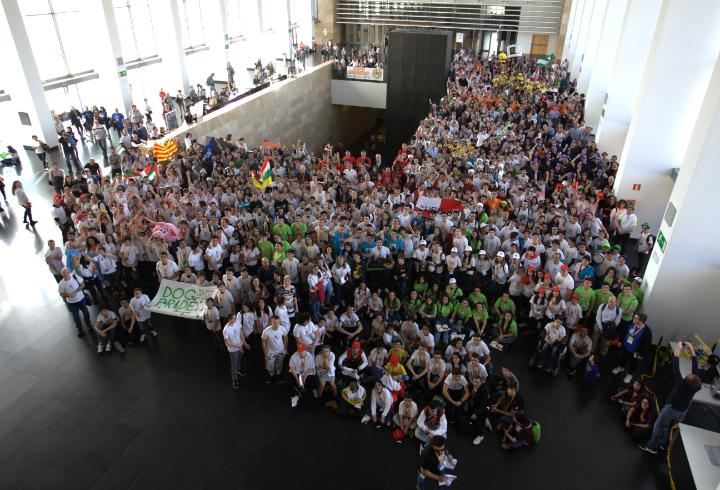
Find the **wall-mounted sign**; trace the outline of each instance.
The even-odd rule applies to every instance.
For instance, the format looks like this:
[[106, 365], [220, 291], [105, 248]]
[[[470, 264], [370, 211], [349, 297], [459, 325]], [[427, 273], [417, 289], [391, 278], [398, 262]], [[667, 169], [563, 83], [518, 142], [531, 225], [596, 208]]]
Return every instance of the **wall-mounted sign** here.
[[464, 39], [464, 33], [456, 33], [456, 43], [463, 43]]
[[357, 67], [349, 67], [347, 70], [347, 78], [350, 79], [362, 80], [377, 81], [383, 81], [384, 70], [379, 68], [370, 68], [355, 66]]
[[667, 243], [667, 241], [662, 231], [659, 231], [657, 237], [657, 243], [661, 251], [664, 253], [666, 249]]

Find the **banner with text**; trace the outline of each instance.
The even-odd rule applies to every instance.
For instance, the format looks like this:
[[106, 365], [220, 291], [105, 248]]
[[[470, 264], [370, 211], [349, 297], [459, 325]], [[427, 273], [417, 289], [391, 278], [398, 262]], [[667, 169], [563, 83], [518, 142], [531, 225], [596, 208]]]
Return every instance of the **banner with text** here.
[[383, 69], [377, 68], [370, 68], [355, 66], [357, 67], [347, 67], [347, 79], [365, 80], [374, 81], [383, 81]]
[[205, 306], [205, 302], [207, 298], [215, 297], [217, 287], [213, 286], [198, 286], [198, 285], [163, 279], [157, 293], [151, 302], [145, 309], [157, 313], [193, 319], [202, 319]]

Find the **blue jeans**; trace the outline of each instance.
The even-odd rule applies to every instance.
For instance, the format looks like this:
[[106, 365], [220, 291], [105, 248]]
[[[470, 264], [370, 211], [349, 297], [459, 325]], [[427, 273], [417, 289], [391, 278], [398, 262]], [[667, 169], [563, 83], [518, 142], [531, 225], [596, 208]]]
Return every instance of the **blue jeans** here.
[[155, 330], [152, 324], [151, 319], [151, 318], [146, 319], [148, 320], [141, 321], [137, 321], [137, 323], [139, 330], [141, 334], [146, 334], [150, 332]]
[[547, 343], [544, 343], [541, 352], [541, 360], [545, 365], [549, 367], [550, 363], [554, 362], [557, 358], [563, 345], [559, 342], [555, 342], [555, 343], [551, 345]]
[[82, 331], [82, 326], [80, 316], [81, 311], [88, 329], [90, 329], [92, 325], [90, 318], [89, 311], [86, 303], [86, 299], [84, 297], [81, 301], [74, 303], [67, 303], [68, 308], [69, 308], [73, 318], [76, 327], [78, 331]]
[[687, 410], [681, 411], [675, 409], [667, 403], [660, 412], [658, 417], [654, 424], [652, 434], [646, 444], [647, 447], [652, 449], [657, 450], [659, 446], [667, 447], [668, 443], [670, 430], [673, 425], [682, 421], [687, 413]]
[[116, 333], [116, 328], [114, 328], [107, 332], [105, 337], [102, 336], [98, 334], [97, 336], [98, 344], [104, 346], [108, 344], [112, 345], [114, 341]]

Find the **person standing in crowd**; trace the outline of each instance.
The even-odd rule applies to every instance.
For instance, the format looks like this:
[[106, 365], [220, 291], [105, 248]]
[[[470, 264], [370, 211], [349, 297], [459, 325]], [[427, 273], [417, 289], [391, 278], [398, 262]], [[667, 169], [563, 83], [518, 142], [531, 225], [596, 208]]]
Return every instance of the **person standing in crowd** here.
[[275, 382], [279, 382], [283, 379], [281, 377], [284, 359], [287, 354], [287, 348], [288, 344], [287, 331], [281, 326], [280, 319], [275, 315], [270, 318], [270, 325], [263, 330], [261, 336], [265, 368], [267, 372], [267, 383]]
[[245, 376], [241, 369], [242, 354], [246, 344], [241, 322], [237, 320], [237, 315], [233, 314], [229, 319], [223, 330], [223, 338], [229, 354], [232, 385], [234, 390], [239, 390], [239, 376]]
[[[657, 454], [658, 450], [667, 450], [670, 430], [672, 426], [683, 421], [694, 396], [701, 389], [702, 384], [698, 374], [698, 360], [692, 343], [680, 341], [674, 345], [672, 367], [674, 378], [674, 384], [663, 408], [655, 421], [649, 440], [639, 446], [641, 450], [653, 454]], [[679, 367], [679, 358], [685, 348], [691, 356], [692, 369], [690, 374], [683, 377]]]
[[133, 297], [129, 303], [133, 313], [133, 318], [130, 329], [131, 334], [136, 323], [140, 334], [139, 342], [144, 343], [148, 333], [154, 337], [158, 337], [158, 333], [155, 329], [152, 322], [152, 313], [145, 307], [150, 304], [150, 300], [148, 296], [142, 292], [141, 288], [135, 288], [133, 292]]
[[58, 282], [58, 290], [60, 295], [64, 300], [71, 312], [76, 328], [78, 337], [84, 337], [80, 316], [81, 312], [88, 331], [94, 326], [91, 321], [85, 294], [83, 291], [84, 287], [84, 282], [75, 274], [71, 273], [70, 269], [66, 267], [61, 270], [62, 279]]
[[24, 190], [21, 181], [14, 181], [11, 188], [11, 192], [16, 198], [20, 206], [24, 208], [23, 223], [28, 227], [35, 227], [37, 221], [33, 220], [32, 213], [32, 204]]
[[32, 135], [32, 144], [34, 151], [38, 158], [42, 163], [45, 170], [49, 169], [48, 168], [48, 164], [46, 158], [47, 152], [49, 148], [47, 144], [43, 141], [39, 139], [37, 135]]

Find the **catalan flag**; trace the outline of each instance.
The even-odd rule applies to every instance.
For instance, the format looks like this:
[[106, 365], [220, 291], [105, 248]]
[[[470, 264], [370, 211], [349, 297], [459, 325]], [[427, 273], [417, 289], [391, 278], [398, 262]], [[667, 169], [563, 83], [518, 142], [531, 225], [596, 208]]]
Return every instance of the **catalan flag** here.
[[166, 161], [170, 160], [177, 151], [178, 147], [174, 139], [170, 139], [164, 143], [155, 142], [152, 149], [154, 157], [160, 162]]
[[269, 156], [266, 156], [259, 170], [252, 170], [252, 181], [256, 188], [260, 189], [264, 189], [272, 184], [272, 173], [270, 165]]

